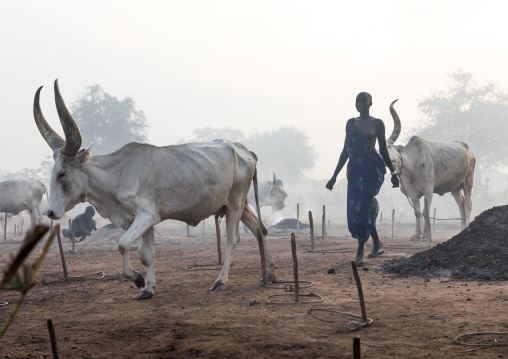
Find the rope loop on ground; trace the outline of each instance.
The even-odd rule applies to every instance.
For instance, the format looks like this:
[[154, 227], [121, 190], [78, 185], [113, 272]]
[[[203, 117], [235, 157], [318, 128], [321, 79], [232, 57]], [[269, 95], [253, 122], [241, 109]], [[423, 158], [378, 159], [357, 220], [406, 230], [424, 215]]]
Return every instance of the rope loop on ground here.
[[495, 346], [501, 346], [508, 345], [508, 341], [498, 342], [498, 340], [491, 338], [470, 342], [467, 342], [463, 339], [474, 336], [487, 335], [493, 335], [504, 336], [508, 335], [508, 332], [475, 332], [473, 333], [469, 333], [460, 335], [456, 337], [454, 341], [456, 344], [470, 346], [486, 347]]
[[265, 303], [268, 304], [298, 304], [315, 303], [322, 302], [324, 298], [320, 295], [316, 293], [311, 292], [309, 293], [303, 294], [299, 294], [299, 299], [300, 297], [313, 298], [318, 298], [314, 300], [306, 300], [302, 301], [300, 300], [297, 302], [293, 301], [289, 301], [273, 302], [268, 299], [270, 298], [284, 296], [291, 296], [295, 297], [293, 293], [278, 294], [267, 296], [265, 299]]
[[41, 280], [40, 283], [45, 285], [55, 283], [71, 281], [84, 279], [88, 279], [99, 280], [104, 278], [105, 276], [105, 272], [103, 271], [99, 271], [99, 272], [77, 276], [70, 276], [66, 278], [61, 278], [56, 280], [48, 281], [44, 279]]
[[[282, 289], [287, 292], [294, 292], [294, 286], [295, 282], [293, 281], [281, 281], [277, 280], [276, 282], [270, 283], [267, 287], [267, 288], [276, 289]], [[299, 287], [300, 289], [304, 288], [308, 288], [312, 286], [314, 282], [308, 281], [299, 281]], [[277, 284], [281, 284], [284, 286], [277, 286]]]
[[[216, 270], [222, 268], [222, 265], [220, 264], [200, 264], [194, 263], [190, 265], [188, 265], [183, 269], [186, 271], [191, 271], [210, 270]], [[204, 268], [206, 267], [214, 267], [212, 268]]]
[[325, 322], [331, 323], [338, 322], [345, 322], [345, 328], [351, 330], [357, 330], [363, 327], [369, 326], [373, 321], [371, 318], [367, 318], [366, 322], [361, 321], [361, 322], [353, 320], [332, 320], [324, 319], [313, 312], [319, 311], [337, 313], [344, 315], [351, 316], [357, 318], [363, 319], [362, 316], [351, 313], [338, 311], [336, 310], [316, 308], [312, 308], [307, 311], [307, 313]]

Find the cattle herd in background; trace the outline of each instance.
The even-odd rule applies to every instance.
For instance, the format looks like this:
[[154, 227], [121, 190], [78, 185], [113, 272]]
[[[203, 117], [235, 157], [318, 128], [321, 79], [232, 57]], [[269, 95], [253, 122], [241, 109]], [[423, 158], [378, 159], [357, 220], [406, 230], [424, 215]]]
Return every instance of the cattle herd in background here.
[[[260, 182], [257, 197], [255, 191], [257, 184], [257, 156], [240, 143], [218, 140], [208, 143], [194, 143], [161, 147], [131, 142], [110, 155], [92, 156], [91, 149], [81, 149], [81, 134], [62, 98], [57, 81], [54, 82], [54, 90], [57, 112], [65, 134], [64, 140], [47, 123], [40, 109], [39, 100], [42, 87], [37, 90], [33, 105], [35, 122], [42, 136], [51, 148], [55, 162], [51, 176], [47, 216], [57, 220], [79, 203], [88, 201], [102, 217], [107, 218], [126, 231], [118, 245], [123, 261], [123, 275], [142, 289], [134, 298], [145, 299], [152, 297], [155, 285], [154, 264], [154, 237], [153, 226], [166, 219], [175, 219], [194, 226], [209, 216], [226, 216], [227, 248], [223, 267], [211, 290], [218, 291], [226, 289], [229, 270], [239, 239], [238, 225], [240, 221], [259, 239], [262, 253], [266, 259], [266, 270], [270, 280], [276, 281], [275, 266], [266, 238], [267, 230], [260, 218], [260, 207], [269, 205], [274, 213], [284, 208], [287, 195], [281, 180], [274, 175], [272, 180]], [[411, 200], [416, 216], [415, 237], [428, 236], [430, 232], [429, 212], [433, 193], [442, 194], [451, 192], [458, 205], [463, 227], [467, 225], [471, 212], [471, 196], [474, 174], [475, 158], [463, 142], [430, 142], [413, 135], [406, 145], [394, 145], [401, 131], [401, 124], [392, 102], [390, 109], [394, 122], [394, 129], [387, 142], [390, 159], [401, 180], [401, 191]], [[39, 208], [46, 187], [39, 181], [31, 179], [0, 182], [0, 212], [15, 214], [28, 210], [31, 218], [31, 229], [42, 220]], [[134, 241], [142, 236], [140, 252], [141, 263], [147, 268], [146, 281], [141, 273], [134, 271], [129, 262], [129, 249]], [[248, 205], [257, 202], [257, 217]], [[427, 218], [422, 232], [421, 223], [422, 214]], [[423, 211], [418, 200], [424, 196]]]

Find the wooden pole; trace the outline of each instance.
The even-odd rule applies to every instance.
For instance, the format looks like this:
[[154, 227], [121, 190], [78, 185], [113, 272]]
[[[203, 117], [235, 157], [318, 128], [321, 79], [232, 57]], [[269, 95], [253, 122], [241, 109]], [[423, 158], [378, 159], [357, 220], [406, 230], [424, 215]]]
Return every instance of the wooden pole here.
[[53, 228], [53, 219], [51, 219], [50, 226], [50, 234], [52, 232]]
[[435, 232], [435, 228], [436, 212], [436, 206], [434, 209], [433, 219], [433, 223], [432, 228], [433, 228], [433, 232]]
[[392, 239], [394, 239], [394, 221], [395, 213], [395, 209], [393, 209], [392, 212]]
[[203, 220], [202, 229], [202, 235], [206, 234], [205, 233], [205, 219]]
[[5, 214], [4, 223], [4, 241], [6, 240], [6, 236], [7, 222], [7, 214], [5, 211], [4, 216]]
[[189, 226], [187, 223], [187, 238], [190, 238], [190, 233]]
[[323, 223], [322, 227], [323, 235], [323, 240], [325, 235], [326, 236], [327, 236], [326, 221], [326, 208], [324, 204], [323, 207], [323, 219], [322, 217]]
[[257, 232], [257, 236], [260, 253], [262, 270], [262, 282], [265, 287], [267, 284], [267, 280], [266, 261], [264, 248], [263, 235], [260, 228], [258, 226]]
[[366, 312], [363, 294], [363, 292], [360, 279], [355, 261], [352, 261], [351, 263], [355, 280], [357, 286], [362, 315], [362, 318], [363, 322], [367, 322], [368, 320]]
[[353, 339], [353, 359], [361, 359], [360, 340], [360, 339], [358, 336], [354, 336]]
[[72, 244], [72, 253], [76, 252], [75, 251], [75, 220], [72, 220], [72, 232], [71, 236]]
[[[16, 237], [17, 231], [17, 226], [15, 223], [14, 228], [14, 239]], [[50, 228], [50, 232], [51, 234], [51, 230]]]
[[291, 245], [293, 260], [294, 279], [295, 287], [295, 302], [299, 302], [299, 286], [298, 269], [298, 265], [296, 247], [296, 241], [294, 233], [291, 233]]
[[221, 255], [221, 232], [220, 227], [218, 221], [218, 217], [215, 217], [215, 222], [217, 241], [218, 259], [218, 264], [220, 265], [222, 264]]
[[299, 235], [300, 228], [299, 227], [299, 211], [300, 213], [299, 203], [297, 203], [297, 219], [296, 217], [297, 221], [297, 235]]
[[64, 278], [67, 278], [68, 276], [66, 264], [65, 259], [63, 246], [60, 231], [60, 229], [58, 229], [57, 233], [57, 237], [59, 248], [62, 264], [64, 274]]
[[53, 359], [57, 359], [59, 358], [57, 349], [57, 345], [56, 336], [52, 321], [51, 319], [47, 319], [47, 325], [50, 338], [52, 352], [53, 354]]
[[309, 223], [310, 227], [311, 245], [311, 250], [314, 250], [314, 239], [315, 241], [314, 234], [314, 227], [312, 213], [313, 212], [309, 211]]

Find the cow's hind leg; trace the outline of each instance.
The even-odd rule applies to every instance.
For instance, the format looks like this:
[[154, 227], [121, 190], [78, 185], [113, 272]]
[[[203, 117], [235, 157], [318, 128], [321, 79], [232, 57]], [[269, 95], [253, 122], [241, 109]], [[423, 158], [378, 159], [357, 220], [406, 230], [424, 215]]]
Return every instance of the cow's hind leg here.
[[[276, 265], [273, 259], [272, 254], [267, 241], [266, 236], [268, 232], [266, 228], [263, 223], [262, 233], [263, 235], [263, 243], [265, 258], [267, 274], [267, 280], [272, 283], [276, 282], [276, 275], [275, 271]], [[242, 215], [241, 220], [257, 238], [257, 230], [259, 227], [259, 222], [257, 217], [250, 209], [247, 204], [244, 208]]]
[[154, 234], [153, 227], [150, 227], [143, 235], [143, 242], [140, 249], [140, 259], [143, 265], [147, 267], [146, 283], [142, 291], [135, 296], [134, 299], [150, 299], [153, 295], [153, 290], [155, 287], [154, 266], [153, 262], [154, 258]]
[[145, 281], [142, 275], [132, 269], [129, 259], [129, 250], [133, 242], [156, 224], [160, 222], [160, 217], [158, 217], [145, 214], [143, 215], [137, 215], [134, 221], [119, 241], [119, 250], [122, 256], [123, 272], [124, 277], [134, 282], [137, 287], [141, 288], [145, 287]]
[[240, 212], [238, 208], [232, 209], [228, 207], [226, 217], [226, 222], [227, 242], [226, 257], [224, 262], [223, 267], [217, 279], [214, 284], [210, 289], [210, 291], [224, 291], [227, 287], [229, 269], [233, 260], [234, 253], [237, 245], [240, 239], [239, 232], [239, 228]]
[[465, 200], [462, 194], [462, 190], [460, 190], [452, 192], [452, 195], [459, 208], [459, 210], [461, 221], [461, 230], [465, 229], [466, 227], [466, 207]]

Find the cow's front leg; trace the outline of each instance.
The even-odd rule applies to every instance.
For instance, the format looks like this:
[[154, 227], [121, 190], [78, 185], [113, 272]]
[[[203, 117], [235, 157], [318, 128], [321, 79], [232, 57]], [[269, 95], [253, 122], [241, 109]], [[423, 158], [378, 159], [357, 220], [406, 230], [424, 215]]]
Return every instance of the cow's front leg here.
[[[132, 269], [129, 259], [129, 250], [133, 242], [156, 224], [160, 222], [160, 217], [154, 215], [142, 214], [136, 216], [132, 224], [121, 238], [119, 244], [119, 250], [122, 256], [123, 272], [124, 277], [134, 282], [138, 288], [145, 288], [145, 281], [142, 275]], [[139, 296], [138, 294], [135, 298]]]
[[363, 267], [364, 263], [364, 258], [363, 260], [364, 254], [364, 248], [365, 242], [359, 239], [358, 240], [358, 248], [356, 256], [356, 260], [355, 260], [357, 267]]
[[426, 193], [424, 197], [424, 209], [423, 211], [424, 223], [423, 238], [427, 238], [431, 241], [431, 233], [430, 214], [430, 210], [432, 199], [432, 193]]
[[412, 241], [423, 238], [422, 237], [421, 218], [421, 212], [419, 199], [415, 199], [411, 198], [411, 202], [412, 202], [414, 208], [414, 212], [416, 220], [416, 227], [415, 232], [411, 238], [409, 239]]
[[217, 279], [214, 284], [210, 289], [210, 291], [224, 291], [227, 287], [228, 277], [229, 271], [237, 245], [240, 239], [239, 232], [239, 220], [240, 214], [238, 210], [232, 210], [228, 208], [226, 216], [227, 247], [226, 252], [226, 257], [224, 262], [223, 267]]

